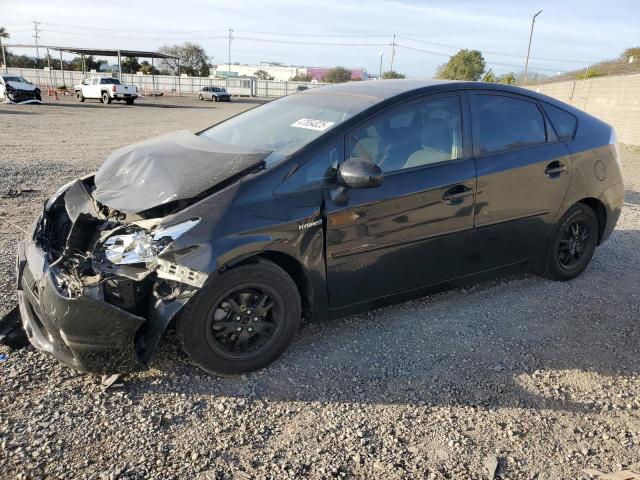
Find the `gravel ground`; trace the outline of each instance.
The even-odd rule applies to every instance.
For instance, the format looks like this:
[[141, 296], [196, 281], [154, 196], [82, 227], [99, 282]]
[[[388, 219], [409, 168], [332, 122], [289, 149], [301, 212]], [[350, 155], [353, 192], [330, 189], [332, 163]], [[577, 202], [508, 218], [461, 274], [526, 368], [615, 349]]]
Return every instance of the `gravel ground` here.
[[[31, 348], [6, 353], [0, 364], [0, 478], [182, 479], [247, 478], [487, 478], [496, 460], [499, 479], [588, 479], [583, 469], [640, 471], [640, 242], [640, 149], [621, 148], [627, 191], [625, 210], [611, 239], [597, 250], [591, 265], [581, 277], [565, 284], [521, 274], [431, 296], [335, 321], [306, 325], [284, 357], [261, 372], [221, 379], [206, 375], [188, 363], [170, 332], [165, 338], [149, 371], [124, 377], [123, 386], [102, 390], [99, 377], [79, 374]], [[142, 100], [133, 107], [92, 103], [77, 104], [67, 99], [53, 105], [0, 107], [0, 312], [14, 306], [14, 254], [17, 243], [45, 200], [60, 184], [95, 170], [108, 151], [128, 143], [184, 127], [195, 131], [255, 104], [247, 100], [224, 105], [177, 99]]]

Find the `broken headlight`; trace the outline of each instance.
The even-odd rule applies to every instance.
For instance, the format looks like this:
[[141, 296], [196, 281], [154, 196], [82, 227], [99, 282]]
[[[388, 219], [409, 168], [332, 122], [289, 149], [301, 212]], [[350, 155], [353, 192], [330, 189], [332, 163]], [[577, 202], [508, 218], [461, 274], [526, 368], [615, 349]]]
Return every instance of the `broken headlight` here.
[[154, 232], [149, 232], [141, 228], [136, 228], [125, 233], [110, 236], [103, 243], [105, 257], [111, 262], [118, 265], [126, 265], [142, 263], [154, 263], [158, 254], [167, 244], [167, 240], [175, 240], [199, 223], [200, 219], [194, 219], [172, 226], [159, 229]]

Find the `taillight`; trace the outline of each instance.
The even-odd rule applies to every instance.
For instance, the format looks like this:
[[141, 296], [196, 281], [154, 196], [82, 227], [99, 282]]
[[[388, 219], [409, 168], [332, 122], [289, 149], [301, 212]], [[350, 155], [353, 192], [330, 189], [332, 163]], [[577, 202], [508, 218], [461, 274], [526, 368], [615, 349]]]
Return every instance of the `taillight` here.
[[112, 90], [115, 94], [116, 90], [116, 86], [114, 83], [112, 86]]

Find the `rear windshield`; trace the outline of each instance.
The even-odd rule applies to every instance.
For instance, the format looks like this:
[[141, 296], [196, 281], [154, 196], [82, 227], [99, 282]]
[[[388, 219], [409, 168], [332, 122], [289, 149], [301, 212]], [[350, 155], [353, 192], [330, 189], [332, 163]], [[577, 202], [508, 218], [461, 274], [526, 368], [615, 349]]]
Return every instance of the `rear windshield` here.
[[268, 166], [289, 156], [309, 143], [362, 111], [380, 101], [376, 98], [350, 95], [326, 94], [308, 91], [303, 93], [297, 93], [275, 100], [231, 118], [201, 133], [202, 135], [220, 143], [274, 152], [265, 160]]
[[100, 81], [101, 84], [111, 84], [120, 85], [120, 81], [118, 79], [112, 78], [102, 78]]

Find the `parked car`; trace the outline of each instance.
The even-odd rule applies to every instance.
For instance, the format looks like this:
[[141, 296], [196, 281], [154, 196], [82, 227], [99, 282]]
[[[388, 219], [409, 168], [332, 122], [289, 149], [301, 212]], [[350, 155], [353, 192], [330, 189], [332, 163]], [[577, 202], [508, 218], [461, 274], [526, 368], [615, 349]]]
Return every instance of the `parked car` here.
[[36, 86], [32, 84], [20, 76], [5, 74], [0, 74], [0, 100], [16, 103], [32, 102], [36, 101], [41, 102], [41, 90]]
[[175, 320], [178, 339], [193, 362], [209, 372], [238, 373], [263, 367], [282, 355], [304, 319], [326, 319], [410, 298], [462, 279], [472, 279], [501, 268], [522, 265], [554, 280], [571, 280], [586, 268], [597, 246], [609, 239], [622, 209], [624, 190], [614, 130], [609, 125], [571, 106], [529, 90], [490, 83], [392, 80], [345, 83], [293, 94], [244, 112], [195, 135], [183, 130], [121, 148], [110, 154], [98, 172], [64, 186], [48, 200], [28, 237], [18, 245], [18, 300], [23, 323], [32, 344], [75, 368], [93, 372], [122, 372], [146, 367], [166, 327]]
[[121, 84], [120, 80], [116, 78], [106, 77], [92, 77], [85, 80], [80, 84], [74, 87], [76, 100], [83, 102], [87, 99], [100, 99], [103, 104], [110, 104], [113, 100], [120, 101], [125, 101], [127, 105], [133, 105], [135, 100], [138, 96], [137, 87], [132, 85], [125, 85]]
[[222, 87], [203, 87], [199, 94], [199, 100], [210, 100], [215, 102], [222, 101], [230, 102], [231, 98], [230, 94]]

